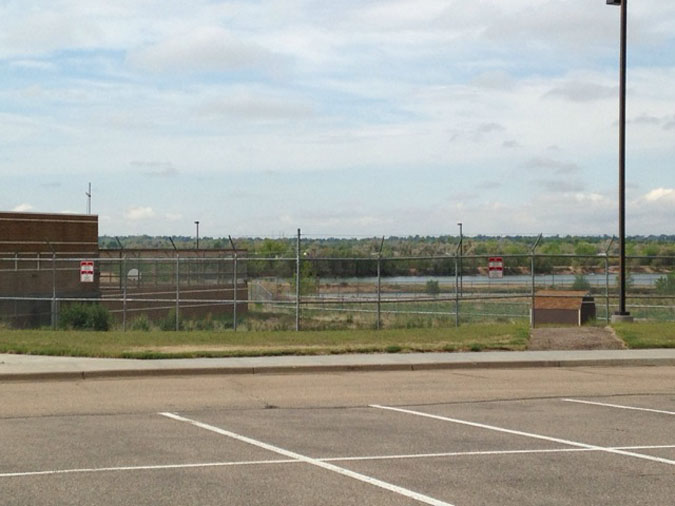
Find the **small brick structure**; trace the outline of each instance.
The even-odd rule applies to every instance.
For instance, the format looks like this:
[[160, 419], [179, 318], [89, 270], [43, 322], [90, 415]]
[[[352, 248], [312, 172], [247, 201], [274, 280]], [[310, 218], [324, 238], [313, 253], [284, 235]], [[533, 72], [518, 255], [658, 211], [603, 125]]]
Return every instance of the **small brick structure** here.
[[534, 321], [538, 324], [555, 323], [581, 325], [588, 322], [596, 317], [596, 308], [593, 296], [587, 291], [542, 290], [535, 293], [534, 308]]
[[[246, 250], [210, 249], [136, 249], [114, 250], [98, 249], [98, 215], [0, 212], [0, 323], [17, 328], [31, 328], [56, 324], [60, 308], [69, 303], [66, 299], [99, 302], [110, 310], [114, 318], [121, 320], [127, 312], [129, 321], [143, 312], [153, 320], [163, 317], [176, 307], [175, 298], [183, 300], [179, 306], [181, 317], [194, 318], [233, 314], [236, 279], [236, 311], [239, 316], [248, 310], [248, 281], [245, 261], [235, 262], [235, 252], [239, 259], [246, 256]], [[93, 277], [90, 281], [81, 276], [81, 261], [93, 262]], [[124, 292], [130, 300], [122, 300]]]
[[0, 320], [5, 320], [15, 327], [36, 327], [50, 324], [55, 310], [52, 306], [52, 298], [71, 297], [100, 298], [98, 274], [91, 283], [81, 283], [79, 259], [94, 260], [98, 259], [98, 217], [94, 215], [60, 214], [13, 212], [0, 212], [0, 297], [5, 297], [0, 303]]

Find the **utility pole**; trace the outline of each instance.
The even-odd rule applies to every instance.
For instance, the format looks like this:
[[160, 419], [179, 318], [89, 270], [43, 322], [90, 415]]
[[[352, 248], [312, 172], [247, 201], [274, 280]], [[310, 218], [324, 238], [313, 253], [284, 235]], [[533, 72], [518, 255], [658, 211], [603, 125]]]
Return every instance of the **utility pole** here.
[[626, 105], [626, 78], [627, 56], [627, 18], [628, 0], [605, 0], [608, 5], [620, 6], [620, 65], [619, 88], [619, 293], [619, 309], [612, 317], [612, 321], [620, 321], [624, 322], [633, 320], [626, 308], [625, 233], [625, 161]]

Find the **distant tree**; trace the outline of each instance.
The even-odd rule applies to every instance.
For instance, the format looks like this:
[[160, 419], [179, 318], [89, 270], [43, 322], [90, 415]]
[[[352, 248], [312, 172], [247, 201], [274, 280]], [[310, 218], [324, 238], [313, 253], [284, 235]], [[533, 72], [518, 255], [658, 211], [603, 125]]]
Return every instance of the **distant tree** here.
[[580, 258], [575, 258], [574, 261], [575, 265], [586, 266], [590, 266], [596, 263], [597, 259], [595, 258], [598, 252], [597, 246], [590, 243], [586, 241], [580, 241], [575, 245], [574, 250], [574, 254], [582, 257]]

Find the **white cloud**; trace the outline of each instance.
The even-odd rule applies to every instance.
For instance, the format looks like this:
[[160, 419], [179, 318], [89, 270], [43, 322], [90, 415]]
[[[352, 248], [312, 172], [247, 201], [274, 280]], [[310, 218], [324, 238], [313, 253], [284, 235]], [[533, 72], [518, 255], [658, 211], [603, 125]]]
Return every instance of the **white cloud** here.
[[151, 207], [145, 207], [140, 206], [136, 207], [132, 207], [127, 209], [124, 214], [125, 218], [132, 221], [142, 220], [152, 218], [156, 215], [154, 211]]
[[571, 173], [572, 172], [576, 172], [580, 170], [580, 168], [577, 164], [569, 162], [562, 162], [554, 159], [542, 157], [535, 157], [530, 159], [522, 165], [523, 168], [530, 169], [534, 169], [538, 171], [543, 170], [551, 170], [556, 174], [562, 175]]
[[650, 202], [663, 201], [667, 200], [670, 201], [675, 201], [675, 189], [669, 188], [656, 188], [647, 193], [644, 197], [646, 201]]
[[11, 210], [14, 212], [28, 212], [32, 210], [33, 208], [34, 207], [30, 204], [26, 203], [23, 203], [16, 206]]
[[573, 195], [575, 200], [580, 203], [586, 203], [599, 204], [607, 206], [611, 205], [612, 202], [613, 201], [606, 196], [598, 193], [589, 192], [591, 193], [578, 192]]
[[598, 100], [612, 99], [618, 97], [618, 87], [614, 86], [606, 86], [590, 82], [586, 82], [570, 81], [552, 89], [543, 96], [547, 98], [560, 97], [575, 102], [590, 102]]
[[577, 180], [555, 179], [548, 179], [546, 180], [540, 180], [534, 181], [537, 185], [551, 193], [578, 193], [582, 191], [584, 186], [581, 182]]
[[131, 166], [143, 169], [141, 174], [152, 177], [171, 177], [177, 175], [178, 171], [171, 162], [161, 162], [139, 161], [131, 161]]
[[33, 59], [21, 59], [9, 62], [11, 67], [21, 68], [25, 69], [43, 71], [52, 71], [57, 70], [57, 66], [54, 63], [46, 61]]
[[259, 44], [245, 40], [218, 26], [207, 26], [194, 29], [131, 52], [128, 57], [129, 62], [136, 67], [156, 72], [191, 72], [228, 71], [247, 68], [260, 68], [271, 70], [281, 63], [279, 58]]
[[502, 146], [507, 149], [514, 149], [522, 147], [517, 141], [510, 139], [512, 140], [506, 140], [502, 142]]
[[165, 213], [165, 218], [169, 221], [175, 222], [179, 221], [183, 219], [183, 215], [179, 213]]
[[247, 91], [242, 92], [238, 91], [228, 96], [209, 99], [195, 110], [200, 116], [208, 118], [226, 117], [247, 121], [287, 120], [311, 118], [314, 114], [312, 104], [289, 97], [280, 96], [276, 94], [270, 95], [254, 93]]

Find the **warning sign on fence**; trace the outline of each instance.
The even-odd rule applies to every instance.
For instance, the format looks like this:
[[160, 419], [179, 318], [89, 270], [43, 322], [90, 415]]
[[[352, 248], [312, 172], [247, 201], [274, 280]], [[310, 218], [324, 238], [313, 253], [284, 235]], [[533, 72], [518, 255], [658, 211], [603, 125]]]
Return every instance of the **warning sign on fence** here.
[[94, 261], [90, 260], [84, 260], [80, 262], [80, 278], [81, 282], [85, 283], [90, 282], [94, 282]]
[[503, 257], [490, 257], [488, 260], [488, 277], [492, 279], [499, 279], [503, 278]]

